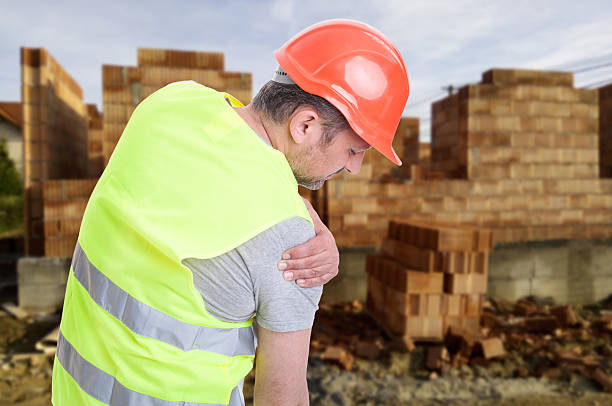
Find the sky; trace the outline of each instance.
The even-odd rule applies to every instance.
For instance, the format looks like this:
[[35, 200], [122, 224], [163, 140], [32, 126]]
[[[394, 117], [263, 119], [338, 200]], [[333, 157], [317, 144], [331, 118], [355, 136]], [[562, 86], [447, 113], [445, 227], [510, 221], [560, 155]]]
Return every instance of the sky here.
[[20, 101], [20, 46], [45, 47], [83, 88], [85, 102], [102, 106], [101, 65], [108, 64], [136, 66], [137, 47], [224, 52], [226, 71], [252, 72], [254, 93], [269, 79], [276, 65], [272, 52], [302, 29], [317, 22], [332, 18], [348, 18], [363, 21], [381, 30], [400, 50], [408, 70], [411, 93], [403, 115], [421, 118], [420, 140], [429, 141], [431, 103], [444, 97], [447, 92], [441, 88], [450, 85], [457, 87], [480, 81], [483, 72], [494, 67], [574, 71], [576, 87], [597, 87], [612, 81], [612, 4], [610, 0], [557, 1], [537, 0], [402, 0], [367, 1], [329, 0], [296, 1], [292, 0], [249, 1], [245, 0], [123, 1], [18, 1], [0, 0], [0, 101]]

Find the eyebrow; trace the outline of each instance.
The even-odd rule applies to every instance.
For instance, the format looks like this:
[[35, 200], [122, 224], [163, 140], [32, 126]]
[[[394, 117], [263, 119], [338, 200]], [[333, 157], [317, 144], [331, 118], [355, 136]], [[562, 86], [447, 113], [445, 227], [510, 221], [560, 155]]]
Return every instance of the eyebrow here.
[[358, 153], [366, 151], [371, 148], [371, 145], [370, 145], [366, 143], [366, 146], [365, 146], [358, 150], [357, 149], [353, 149], [354, 152], [357, 153]]

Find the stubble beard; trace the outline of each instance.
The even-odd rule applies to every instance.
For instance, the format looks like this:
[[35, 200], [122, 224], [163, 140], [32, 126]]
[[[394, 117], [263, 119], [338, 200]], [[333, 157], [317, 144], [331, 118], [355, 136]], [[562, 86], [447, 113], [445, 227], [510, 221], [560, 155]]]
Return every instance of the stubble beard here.
[[312, 162], [316, 158], [315, 155], [323, 151], [315, 151], [315, 148], [311, 146], [306, 151], [302, 152], [299, 156], [287, 157], [289, 163], [295, 178], [298, 184], [305, 187], [310, 190], [317, 190], [321, 188], [325, 182], [327, 178], [318, 178], [307, 174], [308, 162]]

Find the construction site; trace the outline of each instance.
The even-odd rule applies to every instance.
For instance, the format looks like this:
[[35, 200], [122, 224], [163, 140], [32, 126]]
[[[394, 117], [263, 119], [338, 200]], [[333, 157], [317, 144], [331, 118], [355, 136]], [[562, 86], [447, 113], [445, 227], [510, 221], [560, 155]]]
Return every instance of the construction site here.
[[[612, 405], [612, 85], [591, 89], [576, 87], [572, 72], [491, 68], [483, 73], [480, 82], [465, 85], [431, 105], [431, 143], [421, 143], [419, 118], [402, 117], [392, 143], [404, 165], [397, 167], [376, 151], [367, 151], [359, 174], [340, 173], [328, 180], [320, 190], [299, 189], [333, 234], [340, 253], [339, 275], [325, 286], [312, 331], [308, 372], [311, 405]], [[103, 106], [84, 103], [81, 86], [45, 48], [21, 48], [21, 100], [0, 102], [0, 133], [23, 184], [21, 196], [2, 196], [2, 214], [17, 204], [22, 211], [23, 224], [17, 228], [11, 221], [0, 237], [0, 405], [50, 406], [52, 369], [68, 273], [87, 202], [131, 116], [141, 101], [166, 84], [187, 79], [226, 92], [248, 105], [254, 94], [252, 73], [226, 71], [223, 53], [139, 48], [136, 66], [102, 65]], [[254, 372], [245, 381], [245, 400], [252, 405]]]

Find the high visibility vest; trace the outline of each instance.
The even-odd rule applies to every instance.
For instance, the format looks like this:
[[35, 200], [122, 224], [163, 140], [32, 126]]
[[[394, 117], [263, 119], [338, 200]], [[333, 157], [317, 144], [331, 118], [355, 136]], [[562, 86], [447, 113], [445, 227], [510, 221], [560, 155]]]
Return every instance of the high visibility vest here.
[[263, 142], [225, 100], [238, 107], [239, 102], [230, 96], [193, 82], [178, 82], [162, 88], [143, 101], [133, 113], [87, 205], [70, 270], [53, 373], [52, 400], [55, 406], [90, 405], [136, 405], [143, 406], [232, 405], [240, 403], [237, 387], [252, 368], [254, 355], [252, 319], [239, 323], [220, 321], [207, 313], [201, 294], [194, 288], [192, 273], [180, 262], [186, 258], [211, 258], [227, 252], [281, 221], [297, 216], [313, 223], [297, 190], [297, 183], [284, 155]]

